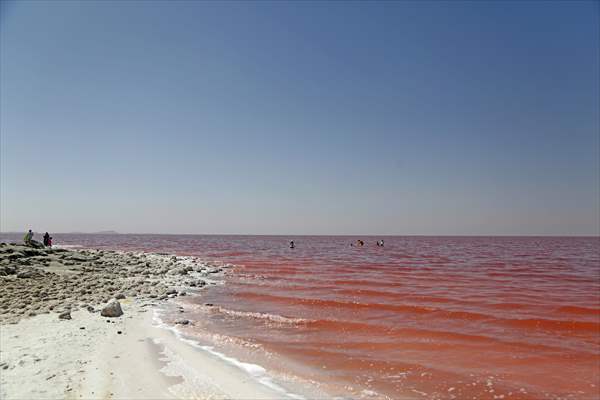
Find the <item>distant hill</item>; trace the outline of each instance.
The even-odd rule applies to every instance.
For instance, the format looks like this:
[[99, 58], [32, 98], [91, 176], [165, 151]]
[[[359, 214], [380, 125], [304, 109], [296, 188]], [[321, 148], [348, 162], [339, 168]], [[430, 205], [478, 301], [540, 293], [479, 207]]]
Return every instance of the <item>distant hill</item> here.
[[107, 231], [88, 232], [73, 231], [71, 232], [57, 232], [57, 234], [71, 234], [69, 235], [77, 234], [120, 234], [119, 232], [111, 230], [105, 230]]

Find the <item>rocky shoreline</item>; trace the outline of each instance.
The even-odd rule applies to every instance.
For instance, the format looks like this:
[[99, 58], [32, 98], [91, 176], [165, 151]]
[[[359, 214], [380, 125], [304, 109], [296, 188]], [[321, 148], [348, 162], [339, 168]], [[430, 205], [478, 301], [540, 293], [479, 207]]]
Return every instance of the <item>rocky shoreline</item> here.
[[207, 285], [207, 277], [222, 275], [228, 266], [221, 266], [204, 263], [193, 257], [180, 257], [171, 255], [87, 249], [39, 248], [15, 243], [0, 243], [0, 324], [16, 323], [25, 318], [46, 313], [57, 313], [60, 318], [69, 320], [71, 311], [83, 309], [93, 313], [98, 312], [109, 303], [114, 300], [130, 298], [143, 302], [155, 302], [163, 301], [198, 290]]
[[[184, 301], [172, 306], [165, 303], [180, 296], [197, 294], [221, 280], [229, 267], [206, 263], [194, 257], [91, 249], [38, 248], [14, 243], [0, 243], [0, 398], [14, 400], [41, 399], [138, 399], [142, 400], [194, 398], [199, 399], [253, 399], [278, 400], [288, 397], [283, 388], [264, 383], [262, 375], [257, 378], [256, 367], [250, 372], [221, 354], [200, 350], [179, 335], [194, 323], [184, 319], [172, 321], [173, 326], [168, 326], [160, 320], [161, 311], [168, 309], [186, 313]], [[314, 398], [326, 398], [320, 394]]]

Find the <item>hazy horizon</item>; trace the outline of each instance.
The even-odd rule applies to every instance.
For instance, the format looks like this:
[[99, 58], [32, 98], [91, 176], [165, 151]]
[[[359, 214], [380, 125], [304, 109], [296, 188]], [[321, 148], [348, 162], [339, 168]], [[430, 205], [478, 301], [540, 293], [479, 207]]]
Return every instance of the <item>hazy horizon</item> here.
[[96, 232], [101, 231], [182, 234], [348, 235], [453, 236], [600, 236], [600, 3], [593, 1], [523, 2], [320, 2], [2, 1], [0, 9], [0, 231]]
[[[177, 233], [129, 232], [105, 231], [90, 231], [88, 232], [50, 232], [51, 234], [56, 235], [128, 235], [183, 236], [274, 236], [290, 238], [307, 237], [365, 237], [479, 237], [483, 238], [488, 237], [526, 237], [533, 238], [538, 237], [542, 238], [546, 237], [583, 238], [600, 238], [600, 235], [550, 235], [552, 234], [540, 235], [533, 234], [525, 235], [513, 235], [509, 234], [503, 235], [439, 235], [415, 234], [377, 234], [373, 233], [359, 234], [300, 234], [286, 233], [270, 234], [266, 233], [262, 234], [221, 233]], [[5, 232], [0, 232], [0, 235], [22, 235], [27, 231], [7, 231]], [[40, 230], [41, 231], [33, 230], [34, 234], [41, 234], [46, 231]]]

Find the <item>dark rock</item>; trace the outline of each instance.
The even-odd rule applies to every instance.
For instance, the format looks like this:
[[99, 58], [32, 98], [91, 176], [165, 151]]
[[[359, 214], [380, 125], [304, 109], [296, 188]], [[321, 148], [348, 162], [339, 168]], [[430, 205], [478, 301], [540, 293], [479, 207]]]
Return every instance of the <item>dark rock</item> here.
[[122, 334], [122, 331], [117, 331], [117, 334]]
[[186, 325], [190, 324], [190, 321], [186, 319], [183, 319], [175, 321], [175, 324]]
[[28, 246], [35, 248], [42, 249], [46, 247], [43, 244], [43, 243], [33, 240], [31, 240], [28, 244]]
[[191, 281], [189, 284], [190, 287], [202, 287], [206, 285], [206, 283], [204, 280], [198, 279], [194, 281]]
[[73, 255], [67, 258], [67, 259], [71, 261], [78, 262], [82, 262], [89, 261], [89, 258], [77, 255]]
[[0, 276], [12, 275], [17, 273], [17, 269], [15, 266], [11, 265], [7, 265], [0, 267]]
[[25, 256], [22, 252], [15, 252], [10, 254], [9, 255], [5, 257], [10, 260], [14, 260], [22, 258], [26, 257]]
[[118, 317], [124, 314], [123, 313], [120, 303], [116, 300], [112, 299], [107, 305], [102, 308], [101, 312], [101, 316], [106, 317]]
[[46, 257], [47, 255], [45, 251], [39, 250], [36, 248], [23, 248], [21, 251], [24, 256], [29, 257], [34, 257], [38, 256], [39, 259], [40, 255], [42, 257]]
[[63, 312], [57, 317], [60, 319], [67, 320], [71, 320], [72, 318], [69, 310]]
[[43, 272], [32, 268], [28, 268], [21, 271], [17, 273], [17, 278], [25, 278], [23, 279], [35, 278], [43, 276]]
[[117, 299], [125, 299], [126, 297], [123, 293], [119, 293], [114, 297]]

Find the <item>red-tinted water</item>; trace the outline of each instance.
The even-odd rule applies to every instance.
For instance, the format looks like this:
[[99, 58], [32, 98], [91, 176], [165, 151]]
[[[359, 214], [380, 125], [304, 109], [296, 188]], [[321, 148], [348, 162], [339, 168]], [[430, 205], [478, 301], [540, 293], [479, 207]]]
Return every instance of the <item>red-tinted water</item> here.
[[[196, 335], [211, 334], [256, 347], [264, 354], [282, 355], [289, 372], [308, 380], [327, 382], [326, 389], [337, 395], [385, 397], [511, 399], [570, 398], [579, 399], [600, 398], [600, 238], [474, 237], [385, 237], [385, 247], [376, 247], [376, 237], [361, 238], [367, 243], [364, 247], [350, 247], [353, 237], [176, 236], [146, 235], [126, 235], [62, 237], [55, 235], [58, 240], [93, 247], [112, 247], [193, 255], [238, 265], [225, 284], [211, 289], [198, 300]], [[294, 239], [297, 247], [289, 250], [288, 239]], [[271, 360], [271, 368], [285, 368]]]

